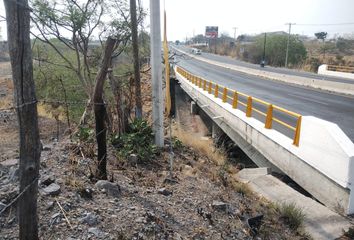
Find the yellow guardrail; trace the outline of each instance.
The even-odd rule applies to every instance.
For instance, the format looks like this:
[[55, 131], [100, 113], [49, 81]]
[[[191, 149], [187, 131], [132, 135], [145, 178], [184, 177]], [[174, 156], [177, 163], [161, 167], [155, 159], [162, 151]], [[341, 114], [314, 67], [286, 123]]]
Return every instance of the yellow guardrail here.
[[[229, 89], [226, 87], [204, 79], [192, 74], [189, 72], [178, 66], [177, 67], [177, 72], [180, 74], [193, 84], [207, 92], [217, 98], [221, 97], [223, 102], [228, 103], [228, 100], [231, 100], [231, 104], [234, 109], [237, 109], [239, 104], [245, 107], [246, 117], [252, 117], [252, 112], [255, 112], [265, 117], [265, 128], [270, 129], [272, 128], [272, 123], [275, 122], [293, 131], [294, 131], [293, 143], [295, 146], [299, 146], [302, 116], [301, 115], [257, 98], [234, 90]], [[274, 110], [285, 114], [296, 119], [296, 126], [291, 126], [290, 124], [283, 121], [273, 116]], [[254, 101], [267, 107], [267, 111], [263, 112], [253, 106]], [[248, 100], [244, 102], [240, 100], [240, 96]], [[232, 96], [229, 95], [231, 90]]]
[[328, 72], [329, 71], [345, 72], [348, 73], [354, 73], [354, 67], [345, 66], [329, 65], [327, 67]]

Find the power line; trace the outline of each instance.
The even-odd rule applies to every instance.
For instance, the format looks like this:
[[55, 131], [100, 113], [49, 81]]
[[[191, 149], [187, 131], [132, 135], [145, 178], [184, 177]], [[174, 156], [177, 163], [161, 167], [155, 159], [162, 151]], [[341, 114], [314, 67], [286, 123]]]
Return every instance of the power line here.
[[329, 23], [313, 24], [298, 24], [296, 25], [305, 26], [333, 26], [348, 25], [354, 25], [354, 22], [349, 22], [345, 23]]

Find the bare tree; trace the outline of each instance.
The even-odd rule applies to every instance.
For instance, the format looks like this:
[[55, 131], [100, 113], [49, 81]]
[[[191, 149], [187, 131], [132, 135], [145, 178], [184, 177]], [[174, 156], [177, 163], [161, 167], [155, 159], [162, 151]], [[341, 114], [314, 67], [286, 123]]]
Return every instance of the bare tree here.
[[[44, 0], [34, 0], [32, 3], [32, 21], [38, 34], [33, 31], [31, 32], [36, 38], [52, 47], [55, 51], [63, 60], [63, 66], [75, 73], [82, 84], [88, 97], [91, 98], [94, 86], [91, 67], [88, 60], [89, 54], [89, 42], [92, 38], [95, 30], [100, 26], [102, 17], [104, 12], [104, 6], [102, 0], [88, 0], [82, 3], [76, 0], [64, 0], [60, 6], [55, 2], [51, 2]], [[72, 51], [75, 57], [71, 58], [63, 52], [69, 49]], [[59, 41], [64, 47], [59, 46], [52, 41], [53, 38]], [[69, 34], [72, 37], [68, 38]]]
[[94, 109], [96, 124], [96, 137], [98, 148], [98, 157], [97, 161], [98, 161], [96, 173], [96, 178], [101, 179], [107, 179], [107, 172], [106, 168], [107, 162], [106, 155], [107, 157], [106, 136], [106, 132], [107, 130], [105, 124], [106, 109], [104, 104], [103, 95], [103, 89], [108, 70], [111, 64], [111, 58], [116, 41], [117, 40], [110, 37], [108, 37], [105, 48], [101, 67], [96, 77], [96, 83], [94, 91], [93, 99], [94, 103]]
[[33, 76], [32, 55], [30, 37], [30, 11], [27, 0], [4, 0], [7, 18], [8, 39], [14, 86], [14, 93], [19, 125], [20, 147], [20, 196], [18, 199], [19, 233], [19, 240], [29, 239], [38, 240], [38, 233], [37, 200], [38, 186], [39, 164], [41, 149], [39, 135], [37, 113], [37, 104]]
[[136, 5], [136, 0], [130, 0], [130, 7], [131, 23], [132, 39], [133, 55], [134, 67], [135, 89], [135, 97], [136, 109], [135, 114], [136, 118], [142, 118], [142, 103], [141, 96], [140, 75], [139, 56], [138, 35], [137, 30], [138, 24], [137, 26]]

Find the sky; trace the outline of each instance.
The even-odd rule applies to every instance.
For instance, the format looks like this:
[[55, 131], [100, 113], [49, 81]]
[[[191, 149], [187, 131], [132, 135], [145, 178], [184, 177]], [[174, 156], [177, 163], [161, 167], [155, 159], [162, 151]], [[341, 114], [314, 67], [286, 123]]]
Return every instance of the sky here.
[[[284, 23], [297, 23], [292, 28], [292, 33], [313, 36], [315, 32], [324, 31], [328, 32], [329, 36], [348, 34], [354, 35], [354, 0], [216, 0], [161, 0], [161, 20], [162, 20], [164, 5], [167, 13], [168, 40], [174, 41], [192, 37], [198, 34], [204, 34], [206, 26], [219, 26], [219, 34], [226, 33], [233, 37], [234, 35], [234, 27], [237, 27], [236, 35], [245, 34], [255, 34], [264, 32], [279, 31], [288, 31], [288, 26]], [[6, 27], [5, 22], [0, 22], [1, 34], [6, 39]], [[4, 16], [5, 12], [3, 0], [0, 0], [0, 16]], [[150, 0], [141, 0], [143, 7], [148, 9]], [[150, 16], [148, 15], [146, 21], [146, 29], [149, 30], [149, 20]], [[332, 25], [330, 24], [353, 23], [344, 25]]]

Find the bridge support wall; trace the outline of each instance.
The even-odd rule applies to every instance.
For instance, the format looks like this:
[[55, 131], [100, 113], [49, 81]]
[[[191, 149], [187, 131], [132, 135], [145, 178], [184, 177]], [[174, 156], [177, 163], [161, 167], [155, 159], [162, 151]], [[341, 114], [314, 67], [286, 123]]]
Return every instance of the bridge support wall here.
[[350, 214], [354, 213], [354, 200], [353, 195], [350, 190], [352, 186], [354, 170], [354, 145], [340, 129], [337, 125], [312, 117], [303, 117], [303, 124], [299, 147], [294, 146], [291, 139], [272, 129], [265, 129], [264, 124], [255, 119], [246, 117], [244, 113], [237, 109], [233, 109], [231, 105], [225, 103], [192, 84], [179, 74], [175, 74], [185, 92], [200, 106], [203, 106], [203, 110], [230, 138], [234, 140], [249, 157], [257, 164], [264, 166], [271, 167], [275, 170], [280, 170], [286, 174], [316, 198], [330, 208], [338, 212], [345, 214]]

